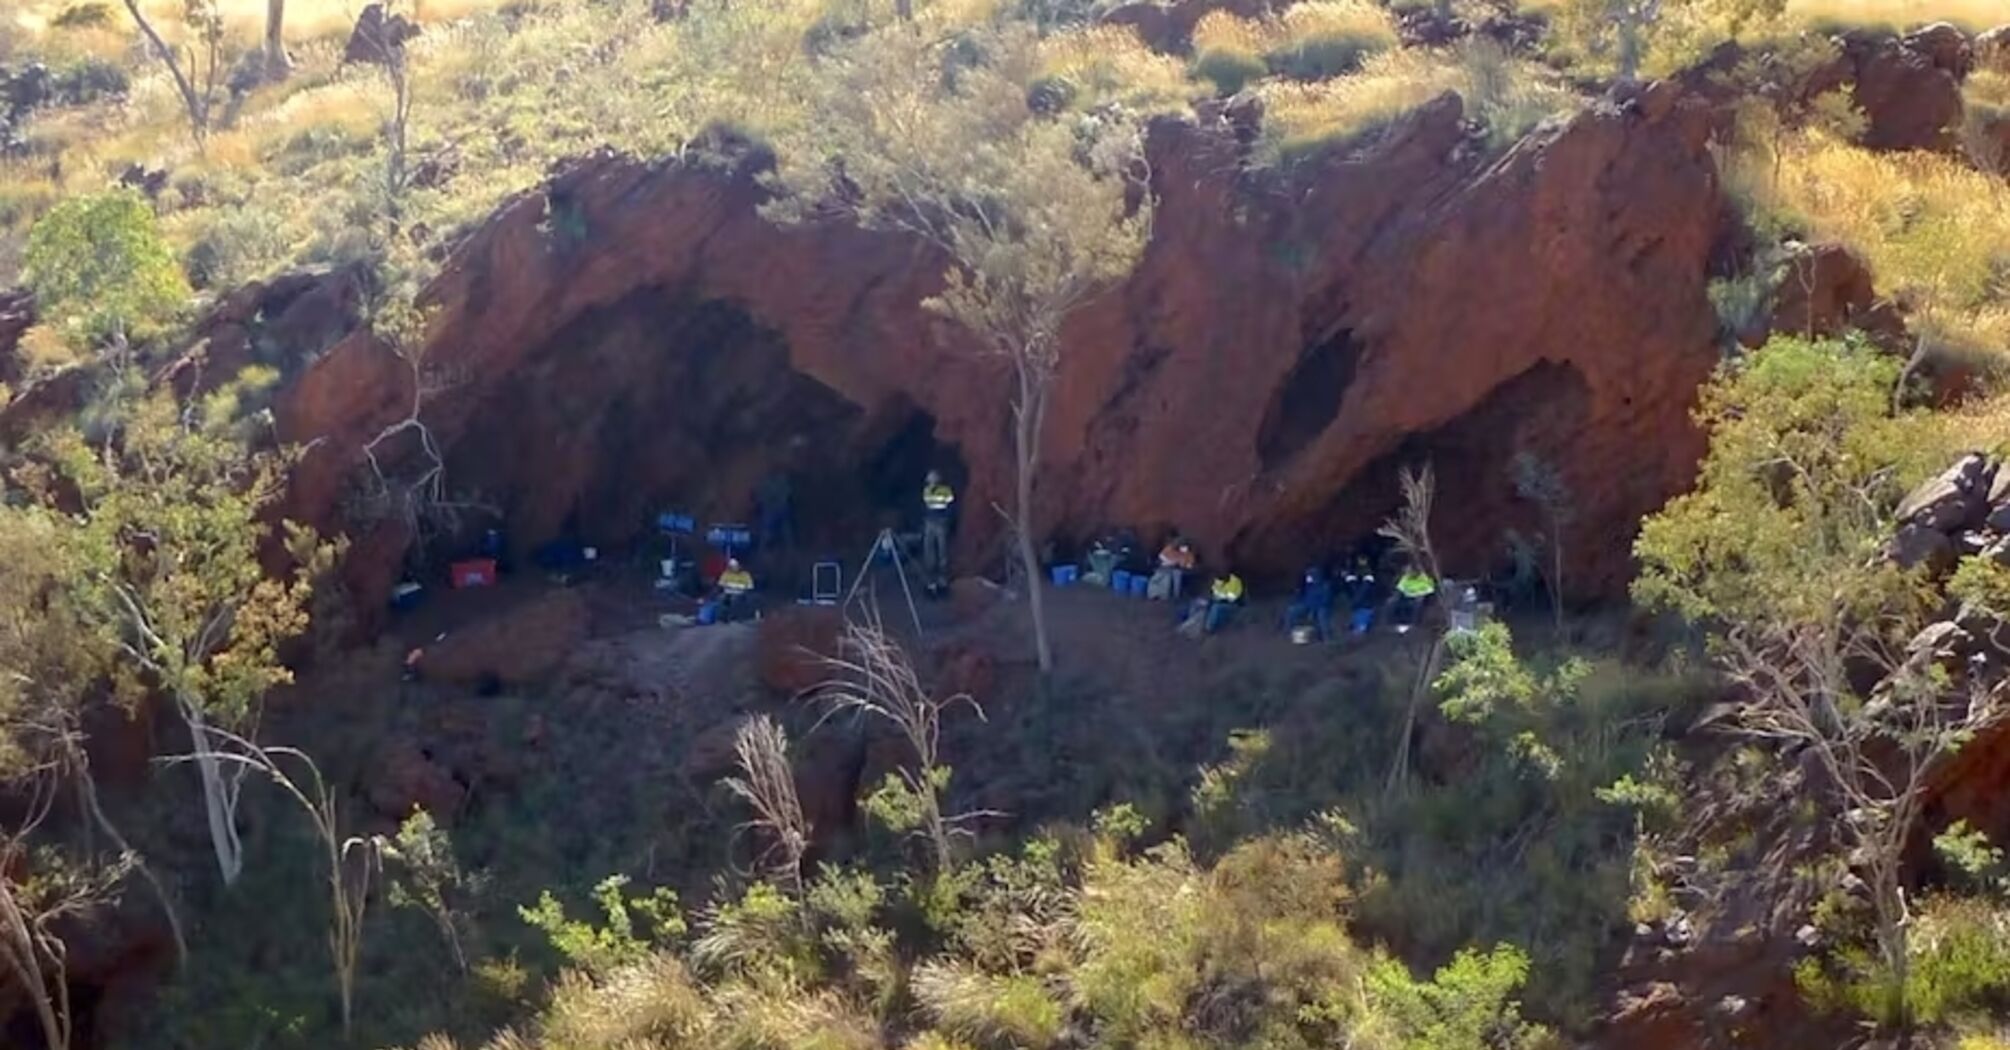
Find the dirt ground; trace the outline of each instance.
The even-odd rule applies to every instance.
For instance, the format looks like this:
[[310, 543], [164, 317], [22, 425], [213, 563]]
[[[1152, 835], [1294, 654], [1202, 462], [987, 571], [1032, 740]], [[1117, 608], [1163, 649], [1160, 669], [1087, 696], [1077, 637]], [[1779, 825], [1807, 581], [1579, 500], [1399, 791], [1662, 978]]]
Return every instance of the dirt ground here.
[[[692, 604], [656, 592], [642, 567], [614, 567], [565, 588], [532, 573], [507, 576], [495, 588], [435, 592], [416, 610], [398, 614], [378, 643], [311, 669], [275, 703], [269, 738], [310, 740], [387, 825], [411, 805], [448, 805], [474, 819], [523, 805], [525, 792], [551, 791], [600, 800], [576, 821], [633, 826], [637, 848], [660, 859], [673, 839], [689, 860], [718, 860], [717, 843], [699, 832], [722, 803], [716, 780], [731, 772], [731, 732], [749, 712], [775, 712], [797, 734], [805, 803], [824, 816], [826, 840], [843, 840], [855, 794], [900, 756], [865, 727], [818, 723], [812, 704], [762, 685], [760, 634], [776, 625], [663, 626], [662, 614], [688, 615]], [[943, 690], [972, 692], [987, 718], [952, 720], [943, 746], [973, 804], [1017, 815], [1011, 823], [1083, 816], [1129, 780], [1174, 783], [1219, 751], [1228, 731], [1250, 713], [1217, 698], [1285, 683], [1297, 690], [1370, 680], [1401, 641], [1387, 634], [1326, 645], [1293, 645], [1281, 629], [1282, 601], [1258, 598], [1223, 635], [1195, 640], [1175, 633], [1172, 607], [1082, 586], [1048, 590], [1048, 613], [1060, 671], [1044, 686], [1035, 673], [1024, 602], [978, 581], [959, 581], [952, 598], [918, 596], [912, 617], [893, 573], [875, 573], [852, 611], [875, 602], [885, 625], [921, 656], [925, 680]], [[454, 680], [400, 681], [400, 662], [412, 648], [455, 655]], [[569, 631], [564, 651], [541, 663], [526, 656], [557, 630]], [[684, 815], [638, 814], [638, 800], [668, 793]], [[513, 670], [497, 683], [464, 672], [486, 659]], [[791, 603], [769, 603], [762, 618], [806, 616]]]

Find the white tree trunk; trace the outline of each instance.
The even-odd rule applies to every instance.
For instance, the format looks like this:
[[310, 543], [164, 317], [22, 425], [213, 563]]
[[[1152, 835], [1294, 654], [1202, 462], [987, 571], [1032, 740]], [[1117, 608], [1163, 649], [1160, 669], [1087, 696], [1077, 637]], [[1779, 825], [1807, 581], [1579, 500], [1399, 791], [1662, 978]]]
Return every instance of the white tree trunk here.
[[45, 973], [37, 939], [10, 886], [0, 884], [0, 937], [4, 937], [4, 944], [0, 944], [0, 958], [29, 999], [49, 1050], [69, 1050], [69, 1013], [55, 1001], [49, 989], [52, 984], [63, 981], [61, 959], [54, 960], [54, 973]]
[[205, 810], [214, 852], [224, 884], [231, 887], [241, 874], [243, 863], [241, 841], [234, 823], [236, 795], [233, 784], [228, 782], [199, 708], [187, 699], [180, 699], [177, 704], [191, 735], [194, 760], [200, 777]]
[[264, 52], [265, 80], [276, 83], [287, 78], [291, 72], [291, 63], [283, 44], [283, 28], [286, 0], [268, 0], [268, 12], [265, 33]]
[[1018, 364], [1019, 398], [1015, 408], [1015, 437], [1017, 466], [1015, 518], [1019, 555], [1026, 578], [1029, 608], [1033, 629], [1038, 667], [1044, 676], [1053, 670], [1053, 657], [1045, 619], [1043, 587], [1033, 533], [1033, 488], [1038, 465], [1040, 426], [1044, 414], [1046, 387], [1030, 371], [1030, 367], [1023, 358]]

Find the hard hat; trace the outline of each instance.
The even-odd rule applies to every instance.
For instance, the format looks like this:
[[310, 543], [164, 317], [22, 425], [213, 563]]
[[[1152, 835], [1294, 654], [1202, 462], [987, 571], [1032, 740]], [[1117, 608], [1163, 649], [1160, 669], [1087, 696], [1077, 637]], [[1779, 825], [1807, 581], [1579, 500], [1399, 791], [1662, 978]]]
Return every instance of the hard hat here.
[[729, 558], [726, 564], [728, 569], [739, 569], [741, 566], [737, 558]]
[[926, 477], [926, 481], [932, 484], [940, 482], [941, 478], [940, 472], [936, 470], [928, 470]]

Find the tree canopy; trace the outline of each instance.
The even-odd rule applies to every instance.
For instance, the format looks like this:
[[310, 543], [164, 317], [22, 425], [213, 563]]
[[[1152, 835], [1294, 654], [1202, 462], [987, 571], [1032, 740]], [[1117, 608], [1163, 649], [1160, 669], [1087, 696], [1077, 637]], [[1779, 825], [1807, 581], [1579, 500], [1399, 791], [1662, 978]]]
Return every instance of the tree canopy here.
[[145, 199], [130, 189], [65, 200], [40, 219], [30, 231], [26, 257], [27, 281], [36, 294], [42, 317], [62, 327], [72, 341], [94, 344], [115, 336], [139, 337], [150, 334], [182, 307], [191, 290]]

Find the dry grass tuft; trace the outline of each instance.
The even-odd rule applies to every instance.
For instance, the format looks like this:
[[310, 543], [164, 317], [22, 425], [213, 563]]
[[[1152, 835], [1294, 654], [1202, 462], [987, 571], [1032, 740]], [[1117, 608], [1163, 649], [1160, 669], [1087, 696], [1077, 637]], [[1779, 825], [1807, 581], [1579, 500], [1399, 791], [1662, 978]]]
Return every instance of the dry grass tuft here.
[[1938, 21], [1952, 22], [1973, 33], [2010, 23], [2010, 6], [1999, 0], [1788, 0], [1787, 17], [1811, 26], [1857, 26], [1900, 30]]
[[1513, 139], [1545, 117], [1576, 108], [1580, 100], [1550, 72], [1508, 55], [1492, 44], [1473, 44], [1439, 52], [1407, 49], [1385, 52], [1370, 58], [1360, 72], [1318, 84], [1270, 83], [1259, 89], [1265, 105], [1265, 151], [1269, 160], [1286, 160], [1380, 127], [1446, 92], [1456, 92], [1464, 99], [1468, 113], [1486, 121], [1497, 144]]
[[1866, 260], [1877, 277], [1879, 290], [1908, 304], [1918, 328], [1952, 347], [1998, 355], [2010, 352], [2010, 187], [1955, 159], [1927, 153], [1875, 153], [1815, 132], [1789, 138], [1781, 147], [1775, 180], [1773, 158], [1748, 153], [1733, 159], [1727, 172], [1732, 186], [1764, 224], [1846, 244]]
[[1143, 112], [1181, 111], [1194, 91], [1181, 61], [1146, 48], [1132, 27], [1094, 26], [1052, 35], [1040, 43], [1042, 75], [1065, 81], [1071, 92], [1071, 104], [1087, 109], [1112, 100]]
[[1259, 56], [1269, 47], [1272, 37], [1266, 25], [1258, 20], [1243, 18], [1218, 9], [1209, 13], [1197, 23], [1191, 37], [1193, 50], [1196, 55], [1212, 52], [1220, 52]]

